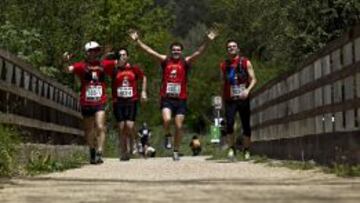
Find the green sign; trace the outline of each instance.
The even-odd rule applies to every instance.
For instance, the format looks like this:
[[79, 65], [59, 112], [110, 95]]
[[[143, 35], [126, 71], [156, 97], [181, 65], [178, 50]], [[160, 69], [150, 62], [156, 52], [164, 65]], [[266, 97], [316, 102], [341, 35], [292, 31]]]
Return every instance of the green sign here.
[[211, 125], [210, 132], [210, 142], [213, 143], [219, 143], [220, 141], [220, 127], [213, 125]]

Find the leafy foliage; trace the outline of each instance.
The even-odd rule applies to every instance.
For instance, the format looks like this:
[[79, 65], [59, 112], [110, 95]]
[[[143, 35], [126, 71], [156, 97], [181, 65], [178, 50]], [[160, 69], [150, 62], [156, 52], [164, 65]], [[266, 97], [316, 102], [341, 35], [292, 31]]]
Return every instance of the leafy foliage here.
[[25, 59], [46, 74], [57, 79], [66, 84], [74, 86], [74, 77], [63, 73], [62, 68], [61, 56], [64, 51], [70, 51], [76, 55], [75, 60], [80, 60], [83, 56], [83, 44], [90, 40], [96, 40], [108, 50], [124, 47], [129, 49], [132, 63], [137, 63], [144, 69], [148, 78], [149, 96], [150, 102], [141, 106], [139, 121], [147, 121], [151, 125], [157, 125], [161, 123], [161, 117], [158, 110], [161, 75], [159, 64], [137, 49], [127, 36], [127, 32], [131, 27], [139, 30], [145, 42], [161, 53], [167, 53], [169, 44], [176, 39], [185, 43], [185, 54], [192, 53], [199, 45], [204, 37], [204, 33], [212, 24], [217, 23], [222, 26], [220, 38], [215, 41], [204, 55], [193, 67], [190, 76], [190, 94], [189, 101], [190, 111], [186, 120], [191, 127], [198, 127], [198, 121], [208, 122], [212, 114], [210, 105], [211, 97], [220, 93], [219, 64], [226, 56], [224, 45], [228, 38], [237, 40], [244, 55], [250, 58], [254, 65], [255, 71], [261, 85], [283, 71], [297, 67], [304, 58], [320, 49], [328, 42], [338, 37], [352, 26], [360, 22], [360, 2], [356, 0], [331, 0], [311, 1], [295, 0], [291, 1], [279, 0], [201, 0], [195, 1], [185, 0], [181, 1], [149, 0], [90, 0], [85, 2], [69, 0], [56, 1], [36, 0], [1, 0], [0, 5], [0, 47], [7, 49]]
[[17, 167], [15, 156], [16, 158], [17, 148], [20, 140], [16, 131], [7, 127], [0, 125], [0, 177], [3, 176], [9, 176], [13, 175], [14, 171], [15, 170], [13, 169]]

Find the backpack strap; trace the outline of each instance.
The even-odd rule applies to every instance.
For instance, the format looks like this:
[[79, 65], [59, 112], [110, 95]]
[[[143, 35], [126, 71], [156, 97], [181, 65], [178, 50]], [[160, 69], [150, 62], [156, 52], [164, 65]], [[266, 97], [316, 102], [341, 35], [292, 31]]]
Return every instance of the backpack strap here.
[[228, 81], [229, 80], [228, 76], [231, 66], [231, 60], [230, 59], [226, 59], [225, 62], [225, 71], [224, 75], [225, 81]]
[[236, 72], [239, 76], [239, 78], [244, 78], [248, 79], [249, 76], [247, 68], [247, 65], [244, 65], [244, 62], [247, 62], [246, 58], [242, 57], [240, 57]]

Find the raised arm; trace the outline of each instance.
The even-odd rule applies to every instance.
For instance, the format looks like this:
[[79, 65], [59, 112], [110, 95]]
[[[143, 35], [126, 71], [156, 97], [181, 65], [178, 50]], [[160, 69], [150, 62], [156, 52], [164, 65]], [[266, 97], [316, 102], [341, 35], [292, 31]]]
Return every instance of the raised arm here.
[[68, 73], [72, 73], [74, 70], [74, 66], [70, 65], [69, 64], [70, 59], [73, 57], [73, 54], [71, 54], [67, 52], [66, 51], [63, 55], [64, 72]]
[[146, 76], [143, 76], [142, 83], [141, 99], [142, 102], [147, 101], [147, 92], [146, 94], [147, 86], [147, 80]]
[[132, 29], [129, 33], [130, 36], [132, 40], [134, 40], [143, 50], [154, 58], [158, 60], [162, 61], [166, 59], [166, 55], [161, 54], [157, 52], [140, 40], [139, 36], [137, 32], [133, 30]]
[[186, 57], [186, 61], [190, 62], [194, 62], [196, 60], [202, 55], [210, 43], [212, 41], [218, 36], [218, 32], [215, 30], [210, 30], [208, 33], [206, 38], [199, 48], [192, 54], [191, 55]]

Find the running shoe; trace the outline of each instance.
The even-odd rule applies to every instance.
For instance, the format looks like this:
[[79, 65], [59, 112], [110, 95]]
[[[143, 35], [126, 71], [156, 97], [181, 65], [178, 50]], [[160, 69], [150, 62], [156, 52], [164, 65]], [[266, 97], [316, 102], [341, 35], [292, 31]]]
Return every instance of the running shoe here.
[[235, 152], [234, 148], [229, 148], [227, 156], [228, 160], [233, 162], [234, 160], [235, 162]]
[[96, 164], [102, 164], [104, 162], [102, 158], [102, 152], [100, 151], [96, 153]]
[[165, 134], [164, 147], [167, 149], [172, 149], [172, 143], [171, 140], [172, 142], [171, 138], [172, 138], [171, 134], [167, 134], [166, 136]]
[[174, 150], [173, 155], [173, 157], [172, 157], [174, 161], [179, 161], [180, 159], [179, 152], [175, 152]]
[[249, 150], [245, 150], [244, 153], [244, 159], [246, 160], [250, 160], [250, 154]]
[[130, 155], [127, 153], [124, 153], [122, 156], [121, 154], [120, 161], [129, 161], [130, 159]]

